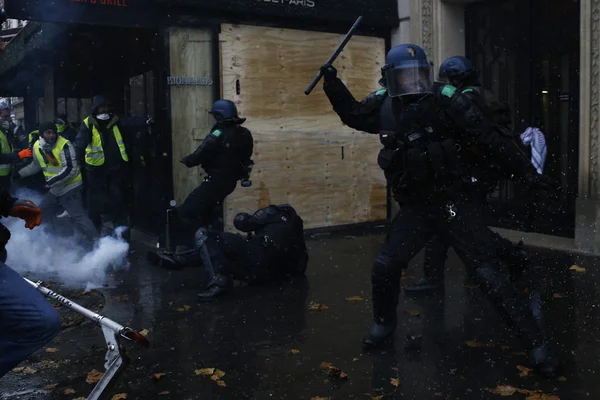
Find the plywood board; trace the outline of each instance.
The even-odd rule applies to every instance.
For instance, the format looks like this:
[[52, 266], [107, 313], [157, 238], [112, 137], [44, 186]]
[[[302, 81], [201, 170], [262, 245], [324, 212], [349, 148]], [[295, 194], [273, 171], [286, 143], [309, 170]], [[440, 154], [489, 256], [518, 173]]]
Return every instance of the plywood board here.
[[[173, 160], [173, 176], [175, 199], [179, 205], [192, 190], [200, 184], [204, 177], [202, 169], [198, 167], [190, 169], [180, 163], [181, 159], [195, 150], [209, 131], [213, 122], [212, 117], [208, 113], [213, 101], [212, 86], [170, 86]], [[169, 28], [170, 63], [170, 76], [187, 77], [212, 77], [212, 47], [213, 39], [210, 31], [184, 28]]]
[[[254, 159], [256, 163], [252, 178], [255, 187], [237, 189], [225, 202], [225, 220], [227, 229], [232, 229], [231, 221], [237, 212], [249, 212], [266, 205], [288, 202], [298, 210], [308, 228], [382, 220], [387, 217], [387, 202], [385, 180], [376, 162], [380, 145], [378, 136], [354, 131], [342, 124], [319, 85], [309, 97], [303, 92], [318, 70], [343, 38], [338, 34], [249, 26], [223, 25], [220, 37], [223, 97], [235, 101], [241, 115], [248, 119], [245, 125], [252, 131], [255, 141]], [[358, 100], [377, 89], [385, 50], [384, 39], [355, 36], [335, 63], [340, 76]]]

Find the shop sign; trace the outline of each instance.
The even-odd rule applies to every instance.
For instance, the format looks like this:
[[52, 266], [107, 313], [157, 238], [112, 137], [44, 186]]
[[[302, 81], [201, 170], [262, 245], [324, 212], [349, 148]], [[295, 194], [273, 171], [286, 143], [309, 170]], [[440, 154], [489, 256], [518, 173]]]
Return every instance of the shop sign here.
[[182, 86], [186, 85], [191, 86], [209, 86], [213, 84], [213, 79], [209, 77], [188, 77], [168, 76], [167, 79], [167, 84], [170, 85]]

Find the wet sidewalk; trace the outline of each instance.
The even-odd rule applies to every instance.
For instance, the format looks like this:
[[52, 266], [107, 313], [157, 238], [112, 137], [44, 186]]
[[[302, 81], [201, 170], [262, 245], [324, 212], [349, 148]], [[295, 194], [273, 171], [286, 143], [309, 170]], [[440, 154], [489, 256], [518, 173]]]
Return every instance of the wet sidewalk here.
[[[546, 317], [555, 348], [564, 359], [565, 369], [560, 380], [550, 381], [527, 369], [527, 358], [519, 342], [511, 335], [476, 287], [465, 276], [462, 265], [452, 252], [447, 264], [445, 293], [412, 299], [404, 296], [399, 309], [401, 325], [397, 331], [395, 348], [364, 355], [360, 343], [370, 320], [370, 266], [382, 240], [380, 235], [360, 237], [323, 237], [308, 242], [311, 259], [306, 279], [259, 287], [243, 287], [214, 303], [196, 303], [196, 293], [202, 287], [200, 270], [166, 271], [145, 263], [143, 249], [137, 249], [139, 257], [116, 288], [104, 291], [106, 302], [103, 314], [136, 329], [146, 329], [154, 348], [143, 350], [125, 344], [131, 360], [108, 397], [118, 399], [418, 399], [561, 399], [600, 398], [596, 372], [600, 350], [600, 302], [598, 296], [599, 273], [593, 259], [576, 260], [581, 269], [569, 270], [574, 261], [565, 256], [544, 254], [537, 263], [545, 286]], [[0, 381], [1, 399], [74, 399], [88, 395], [94, 385], [85, 381], [92, 369], [103, 371], [104, 345], [100, 330], [89, 323], [64, 332], [47, 347], [56, 348], [56, 353], [40, 352], [33, 356], [33, 361], [55, 360], [59, 367], [41, 368], [34, 374], [11, 374]], [[420, 275], [421, 255], [413, 261], [403, 280], [406, 285]], [[421, 351], [405, 350], [405, 338], [408, 334], [422, 337]]]

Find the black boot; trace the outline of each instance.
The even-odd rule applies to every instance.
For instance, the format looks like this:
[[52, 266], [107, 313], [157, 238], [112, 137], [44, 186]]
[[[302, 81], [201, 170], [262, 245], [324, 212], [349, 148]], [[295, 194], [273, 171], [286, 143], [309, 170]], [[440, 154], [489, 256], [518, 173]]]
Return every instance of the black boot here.
[[530, 357], [534, 367], [547, 376], [554, 376], [559, 366], [559, 360], [552, 356], [549, 350], [547, 341], [541, 323], [542, 310], [539, 301], [539, 296], [525, 300], [520, 300], [507, 274], [503, 273], [496, 265], [488, 264], [477, 269], [475, 273], [475, 279], [507, 324], [514, 330], [530, 351]]
[[414, 294], [421, 293], [436, 291], [444, 288], [444, 284], [443, 280], [433, 280], [426, 277], [421, 277], [423, 278], [418, 279], [415, 283], [404, 288], [405, 292]]
[[378, 348], [388, 344], [392, 342], [394, 338], [394, 334], [396, 329], [396, 323], [381, 324], [374, 321], [371, 324], [369, 328], [368, 334], [363, 338], [362, 342], [364, 350], [369, 350]]
[[204, 291], [200, 292], [198, 296], [199, 301], [210, 301], [217, 297], [229, 291], [233, 287], [232, 283], [230, 279], [223, 275], [215, 275], [211, 281], [207, 285]]
[[405, 292], [415, 294], [430, 292], [444, 288], [444, 268], [448, 250], [448, 246], [441, 237], [437, 236], [428, 243], [425, 248], [424, 263], [423, 267], [424, 273], [424, 277], [419, 279], [415, 283], [404, 288]]

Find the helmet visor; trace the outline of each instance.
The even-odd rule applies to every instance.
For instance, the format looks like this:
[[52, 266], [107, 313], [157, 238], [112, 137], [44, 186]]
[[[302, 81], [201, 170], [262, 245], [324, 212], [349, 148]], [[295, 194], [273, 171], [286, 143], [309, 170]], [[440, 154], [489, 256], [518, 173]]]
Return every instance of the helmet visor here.
[[429, 94], [433, 93], [433, 77], [432, 70], [430, 65], [423, 65], [423, 62], [416, 62], [404, 63], [400, 66], [386, 69], [384, 73], [387, 85], [388, 93], [391, 97], [395, 97], [416, 94]]

